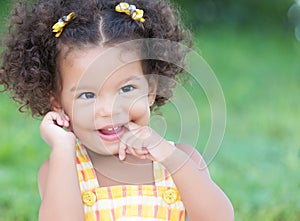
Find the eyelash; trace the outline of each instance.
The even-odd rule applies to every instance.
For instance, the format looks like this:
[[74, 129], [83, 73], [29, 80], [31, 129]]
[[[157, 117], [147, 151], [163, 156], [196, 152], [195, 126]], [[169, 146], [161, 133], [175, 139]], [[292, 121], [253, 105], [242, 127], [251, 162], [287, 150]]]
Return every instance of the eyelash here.
[[[120, 92], [120, 94], [126, 93], [130, 92], [136, 88], [132, 85], [127, 85], [123, 87], [122, 87], [119, 92]], [[124, 90], [124, 89], [128, 88], [126, 89], [131, 88], [129, 90], [125, 91]]]
[[[96, 95], [94, 93], [90, 92], [83, 92], [85, 93], [81, 93], [78, 97], [78, 98], [85, 99], [92, 99], [96, 97]], [[127, 85], [123, 87], [119, 90], [120, 95], [121, 94], [126, 93], [128, 93], [135, 89], [136, 88], [132, 85]], [[128, 89], [126, 90], [124, 92], [124, 89]]]
[[[79, 98], [86, 99], [92, 99], [96, 97], [94, 93], [90, 92], [83, 92], [85, 93], [81, 93], [79, 96]], [[94, 97], [87, 97], [87, 95], [91, 95]]]

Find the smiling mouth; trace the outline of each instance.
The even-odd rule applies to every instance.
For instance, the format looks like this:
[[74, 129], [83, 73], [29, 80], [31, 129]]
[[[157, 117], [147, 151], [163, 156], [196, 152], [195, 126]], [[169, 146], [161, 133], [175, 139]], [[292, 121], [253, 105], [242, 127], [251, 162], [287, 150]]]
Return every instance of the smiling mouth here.
[[99, 129], [98, 132], [99, 136], [104, 140], [109, 141], [113, 141], [120, 140], [120, 139], [123, 135], [125, 132], [125, 127], [123, 126], [119, 126], [117, 127], [112, 127], [103, 129]]

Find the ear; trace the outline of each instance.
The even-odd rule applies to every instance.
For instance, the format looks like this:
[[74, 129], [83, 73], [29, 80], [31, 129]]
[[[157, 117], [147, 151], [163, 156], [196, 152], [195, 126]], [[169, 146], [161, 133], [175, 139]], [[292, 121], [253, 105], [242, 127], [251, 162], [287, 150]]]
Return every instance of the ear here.
[[57, 111], [58, 112], [62, 110], [62, 106], [61, 103], [57, 97], [52, 91], [50, 94], [50, 100], [51, 106], [53, 111]]
[[149, 107], [150, 107], [154, 104], [156, 96], [157, 86], [157, 82], [153, 79], [149, 79], [148, 97], [148, 99]]

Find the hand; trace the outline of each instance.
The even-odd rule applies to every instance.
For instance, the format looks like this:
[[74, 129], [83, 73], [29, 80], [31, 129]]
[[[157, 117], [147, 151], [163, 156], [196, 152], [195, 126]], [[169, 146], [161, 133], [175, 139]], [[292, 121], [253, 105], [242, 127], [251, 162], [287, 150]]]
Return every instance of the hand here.
[[[45, 115], [41, 123], [40, 128], [40, 132], [41, 136], [45, 141], [45, 142], [53, 148], [57, 146], [61, 146], [61, 145], [74, 147], [75, 150], [75, 135], [71, 132], [70, 127], [69, 118], [66, 114], [62, 112], [60, 113], [52, 111]], [[63, 128], [65, 126], [66, 130]]]
[[176, 148], [176, 147], [168, 142], [158, 134], [151, 128], [147, 126], [140, 126], [130, 121], [127, 125], [128, 132], [127, 132], [122, 136], [120, 146], [119, 152], [119, 156], [120, 160], [124, 160], [126, 158], [126, 154], [130, 153], [131, 154], [139, 158], [144, 159], [148, 158], [154, 161], [161, 161], [168, 157]]

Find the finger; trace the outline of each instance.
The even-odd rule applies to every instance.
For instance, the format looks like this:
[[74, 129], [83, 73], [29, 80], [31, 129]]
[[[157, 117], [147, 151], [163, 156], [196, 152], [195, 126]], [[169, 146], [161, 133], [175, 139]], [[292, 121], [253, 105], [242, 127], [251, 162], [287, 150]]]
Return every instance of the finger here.
[[126, 157], [126, 154], [127, 148], [125, 143], [121, 142], [120, 141], [119, 154], [119, 158], [122, 162]]
[[68, 128], [70, 125], [70, 118], [66, 115], [64, 111], [59, 111], [61, 112], [51, 112], [51, 117], [55, 124], [61, 127], [63, 127]]
[[141, 148], [137, 148], [133, 147], [132, 149], [136, 155], [143, 155], [149, 153]]
[[64, 112], [63, 112], [65, 117], [67, 121], [70, 121], [70, 117]]
[[131, 121], [129, 122], [127, 122], [129, 123], [124, 126], [130, 131], [134, 131], [139, 129], [141, 127], [139, 125]]
[[146, 159], [146, 154], [142, 153], [144, 152], [138, 151], [140, 150], [132, 147], [128, 147], [128, 149], [132, 155], [133, 155], [138, 158], [142, 159]]
[[130, 150], [129, 150], [127, 147], [125, 151], [126, 153], [127, 154], [131, 154]]
[[45, 116], [45, 121], [50, 124], [54, 124], [59, 126], [63, 126], [63, 121], [60, 115], [56, 112], [48, 112], [50, 113]]
[[64, 120], [64, 125], [67, 129], [70, 125], [70, 117], [66, 114], [64, 110], [62, 112], [62, 116]]
[[60, 127], [65, 127], [63, 126], [68, 125], [68, 121], [64, 119], [64, 117], [60, 114], [58, 114], [56, 118], [56, 121], [57, 125], [62, 126]]
[[142, 148], [143, 154], [145, 154], [145, 155], [149, 154], [149, 152], [147, 148], [145, 147]]
[[148, 151], [148, 150], [145, 145], [144, 139], [139, 137], [139, 133], [137, 133], [137, 134], [133, 136], [129, 136], [126, 140], [126, 145], [134, 149], [137, 154], [141, 154], [141, 155], [149, 152]]
[[46, 122], [47, 120], [49, 124], [53, 124], [61, 127], [65, 127], [68, 128], [70, 126], [68, 118], [64, 113], [53, 112], [49, 112], [49, 113], [45, 118]]
[[70, 121], [68, 116], [64, 114], [63, 115], [62, 117], [63, 121], [63, 126], [67, 128], [70, 126], [70, 122], [68, 121]]
[[137, 155], [143, 155], [148, 153], [148, 151], [146, 147], [144, 145], [143, 140], [138, 139], [131, 137], [132, 138], [128, 139], [127, 143], [126, 143], [128, 148], [128, 146], [131, 148], [131, 152], [133, 152]]

